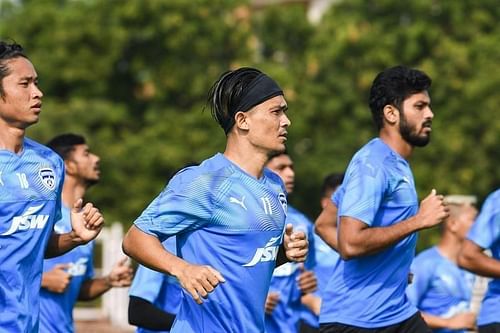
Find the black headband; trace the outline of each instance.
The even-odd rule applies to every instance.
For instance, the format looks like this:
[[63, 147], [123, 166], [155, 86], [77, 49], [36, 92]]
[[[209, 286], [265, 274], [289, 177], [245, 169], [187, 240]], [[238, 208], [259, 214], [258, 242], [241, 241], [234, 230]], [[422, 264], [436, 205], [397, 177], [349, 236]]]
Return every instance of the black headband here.
[[224, 130], [225, 130], [226, 135], [235, 123], [234, 116], [238, 111], [246, 112], [255, 106], [262, 103], [267, 100], [274, 97], [280, 95], [284, 95], [282, 90], [275, 81], [263, 73], [261, 73], [253, 80], [252, 80], [246, 89], [246, 92], [241, 96], [240, 103], [235, 107], [234, 112], [231, 117]]

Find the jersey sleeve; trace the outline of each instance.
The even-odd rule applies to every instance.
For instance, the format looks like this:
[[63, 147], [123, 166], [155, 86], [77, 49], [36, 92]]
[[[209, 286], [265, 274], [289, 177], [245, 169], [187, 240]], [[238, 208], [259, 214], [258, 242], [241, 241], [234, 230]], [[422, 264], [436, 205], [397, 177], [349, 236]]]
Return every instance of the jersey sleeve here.
[[344, 193], [339, 209], [339, 216], [348, 216], [359, 220], [371, 226], [374, 220], [381, 203], [385, 189], [385, 176], [381, 167], [360, 160], [351, 165], [342, 186]]
[[212, 216], [213, 207], [215, 203], [215, 196], [211, 190], [210, 181], [207, 177], [200, 176], [188, 182], [184, 181], [176, 176], [172, 180], [160, 195], [156, 198], [153, 201], [134, 222], [135, 226], [147, 233], [157, 237], [162, 241], [169, 237], [180, 233], [198, 229], [202, 227], [209, 222]]
[[466, 237], [484, 249], [490, 248], [496, 241], [500, 239], [500, 210], [495, 205], [494, 196], [490, 196], [485, 202], [481, 211]]
[[408, 298], [412, 304], [418, 308], [423, 297], [428, 289], [432, 276], [433, 268], [429, 266], [428, 262], [424, 260], [420, 260], [417, 256], [413, 262], [411, 266], [410, 271], [413, 275], [412, 283], [408, 285], [406, 292]]

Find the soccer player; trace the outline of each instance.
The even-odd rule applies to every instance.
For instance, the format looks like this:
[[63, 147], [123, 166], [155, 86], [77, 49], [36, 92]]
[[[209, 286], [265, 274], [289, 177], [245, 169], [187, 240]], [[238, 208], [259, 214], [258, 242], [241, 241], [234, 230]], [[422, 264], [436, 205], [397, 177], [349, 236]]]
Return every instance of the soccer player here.
[[320, 332], [428, 332], [428, 328], [415, 307], [409, 303], [405, 293], [410, 265], [414, 256], [416, 241], [416, 231], [434, 226], [447, 217], [448, 212], [441, 195], [437, 195], [434, 189], [421, 203], [419, 209], [413, 176], [408, 161], [414, 148], [424, 146], [429, 142], [433, 117], [428, 90], [432, 80], [423, 72], [402, 66], [396, 66], [383, 71], [376, 76], [370, 91], [370, 106], [374, 120], [379, 130], [379, 137], [371, 140], [355, 154], [349, 164], [336, 201], [339, 212], [338, 239], [338, 249], [341, 257], [337, 263], [323, 295], [320, 317]]
[[100, 231], [104, 221], [99, 211], [90, 202], [82, 207], [82, 198], [78, 199], [71, 208], [71, 217], [72, 231], [62, 234], [53, 233], [53, 224], [61, 218], [61, 193], [64, 176], [64, 165], [60, 157], [50, 149], [26, 137], [25, 132], [28, 127], [38, 122], [42, 105], [42, 93], [38, 86], [38, 77], [34, 67], [18, 44], [0, 41], [0, 248], [0, 302], [1, 306], [0, 325], [0, 332], [37, 332], [39, 327], [39, 298], [43, 258], [59, 255], [95, 238]]
[[[299, 328], [300, 318], [303, 310], [303, 306], [301, 300], [303, 295], [309, 294], [313, 292], [317, 289], [317, 281], [314, 273], [312, 269], [315, 265], [314, 251], [309, 251], [309, 255], [305, 263], [303, 264], [289, 262], [278, 267], [274, 270], [268, 295], [266, 301], [266, 312], [265, 321], [267, 333], [298, 332]], [[295, 184], [295, 174], [291, 157], [285, 152], [278, 152], [270, 157], [266, 167], [278, 174], [283, 181], [288, 195], [292, 194]], [[314, 249], [314, 240], [313, 225], [307, 217], [288, 204], [286, 222], [292, 224], [295, 230], [301, 230], [305, 232], [309, 241], [309, 249]]]
[[[129, 292], [129, 303], [128, 316], [130, 324], [137, 326], [136, 333], [150, 333], [157, 332], [168, 333], [172, 327], [175, 317], [179, 310], [181, 302], [181, 288], [178, 282], [173, 276], [161, 273], [150, 269], [142, 265], [139, 265], [135, 274], [133, 282]], [[176, 253], [176, 237], [170, 237], [163, 242], [164, 248], [174, 254]]]
[[[314, 268], [314, 272], [317, 278], [317, 291], [303, 296], [301, 301], [308, 306], [303, 313], [300, 329], [300, 333], [312, 333], [319, 332], [319, 316], [321, 304], [322, 294], [325, 289], [339, 256], [338, 252], [330, 246], [316, 233], [314, 233], [314, 243], [316, 262]], [[344, 176], [343, 173], [333, 173], [328, 175], [324, 178], [321, 190], [320, 205], [323, 210], [328, 206], [333, 206], [334, 213], [329, 216], [329, 220], [325, 221], [325, 215], [323, 214], [321, 219], [317, 219], [315, 223], [315, 229], [317, 225], [323, 223], [331, 224], [336, 229], [336, 213], [337, 209], [332, 200], [333, 194], [341, 184]], [[334, 233], [336, 238], [336, 230]]]
[[[109, 275], [98, 278], [94, 277], [93, 258], [94, 242], [92, 241], [76, 248], [60, 256], [44, 260], [42, 280], [42, 287], [40, 295], [40, 331], [50, 333], [66, 333], [74, 331], [73, 318], [73, 309], [77, 300], [89, 301], [98, 297], [113, 287], [124, 287], [130, 285], [132, 277], [132, 270], [126, 263], [126, 257], [114, 265]], [[71, 230], [70, 209], [79, 198], [83, 198], [88, 188], [97, 183], [100, 177], [99, 162], [99, 157], [91, 153], [84, 137], [73, 134], [62, 134], [49, 141], [47, 146], [52, 149], [65, 161], [65, 177], [62, 192], [62, 218], [55, 225], [54, 230], [58, 233], [64, 233]]]
[[411, 270], [414, 279], [407, 289], [407, 294], [410, 300], [420, 311], [428, 326], [438, 333], [465, 332], [465, 329], [473, 329], [475, 325], [475, 315], [470, 309], [470, 305], [474, 280], [474, 275], [459, 268], [457, 262], [459, 253], [468, 231], [478, 213], [474, 205], [476, 199], [472, 196], [462, 196], [454, 195], [445, 197], [445, 201], [450, 210], [450, 215], [442, 224], [442, 235], [438, 244], [420, 253], [414, 260], [411, 266]]
[[[478, 331], [481, 333], [500, 333], [500, 188], [489, 195], [483, 205], [480, 213], [468, 234], [460, 253], [458, 262], [460, 266], [479, 275], [492, 278], [488, 285], [488, 289], [482, 303], [477, 321]], [[491, 250], [491, 257], [483, 252], [487, 249]]]
[[[226, 133], [226, 148], [223, 154], [218, 153], [203, 162], [198, 166], [186, 168], [175, 175], [166, 188], [149, 206], [135, 222], [126, 235], [123, 244], [125, 252], [145, 266], [172, 275], [178, 279], [183, 289], [182, 303], [171, 332], [262, 332], [264, 328], [264, 305], [272, 273], [276, 263], [283, 263], [288, 259], [294, 261], [305, 261], [308, 243], [303, 231], [294, 232], [292, 225], [285, 225], [286, 208], [287, 204], [284, 185], [279, 177], [263, 167], [272, 153], [285, 150], [289, 120], [287, 114], [287, 105], [281, 89], [273, 79], [256, 69], [246, 67], [224, 73], [214, 84], [209, 94], [209, 100], [214, 118]], [[161, 241], [176, 234], [177, 240], [178, 258], [163, 248]]]

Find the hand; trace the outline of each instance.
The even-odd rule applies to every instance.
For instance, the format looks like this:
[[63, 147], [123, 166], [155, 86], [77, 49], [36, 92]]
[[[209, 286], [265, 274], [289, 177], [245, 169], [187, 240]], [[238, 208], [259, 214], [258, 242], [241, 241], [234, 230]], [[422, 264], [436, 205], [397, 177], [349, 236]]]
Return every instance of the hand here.
[[83, 199], [78, 199], [73, 206], [71, 213], [71, 221], [73, 237], [85, 243], [90, 241], [97, 237], [102, 228], [104, 224], [104, 220], [102, 215], [97, 208], [90, 203], [87, 203], [82, 209]]
[[292, 261], [298, 262], [302, 262], [306, 259], [308, 251], [308, 242], [305, 233], [302, 231], [294, 232], [292, 224], [287, 224], [285, 231], [284, 240], [284, 246], [287, 258]]
[[316, 291], [317, 289], [317, 279], [315, 274], [313, 271], [309, 271], [305, 270], [304, 264], [300, 262], [299, 267], [299, 269], [301, 272], [298, 278], [298, 282], [299, 288], [303, 294], [311, 293]]
[[202, 266], [198, 265], [187, 264], [179, 270], [179, 274], [174, 274], [177, 278], [184, 289], [189, 292], [198, 305], [204, 303], [200, 297], [207, 298], [209, 293], [213, 291], [220, 282], [226, 282], [220, 272], [211, 267], [206, 265]]
[[128, 257], [124, 257], [115, 264], [107, 278], [107, 281], [110, 287], [125, 287], [130, 286], [132, 281], [133, 275], [133, 271], [128, 262]]
[[267, 296], [265, 304], [265, 313], [269, 315], [272, 314], [280, 299], [280, 294], [277, 292], [272, 292], [270, 291]]
[[417, 214], [417, 221], [422, 224], [422, 228], [428, 228], [436, 225], [440, 223], [449, 216], [449, 209], [444, 203], [443, 199], [444, 199], [443, 195], [436, 194], [436, 190], [432, 189], [431, 193], [427, 197], [423, 199], [421, 203], [420, 208]]
[[448, 328], [456, 330], [467, 329], [474, 329], [475, 327], [476, 318], [476, 314], [472, 312], [464, 312], [457, 314], [449, 318], [448, 319]]
[[53, 267], [53, 269], [43, 273], [42, 278], [42, 287], [53, 293], [64, 293], [69, 284], [71, 280], [71, 276], [66, 270], [69, 268], [70, 264], [58, 264]]

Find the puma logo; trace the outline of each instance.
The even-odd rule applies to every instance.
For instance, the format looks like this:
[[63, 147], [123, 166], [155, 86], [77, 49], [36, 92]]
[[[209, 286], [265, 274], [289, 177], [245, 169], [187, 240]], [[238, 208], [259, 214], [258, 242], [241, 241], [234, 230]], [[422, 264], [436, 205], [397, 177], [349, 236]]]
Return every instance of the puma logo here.
[[245, 196], [242, 197], [241, 200], [239, 200], [236, 198], [231, 196], [229, 199], [229, 200], [230, 203], [234, 203], [239, 205], [245, 209], [246, 211], [247, 209], [247, 208], [244, 203]]

